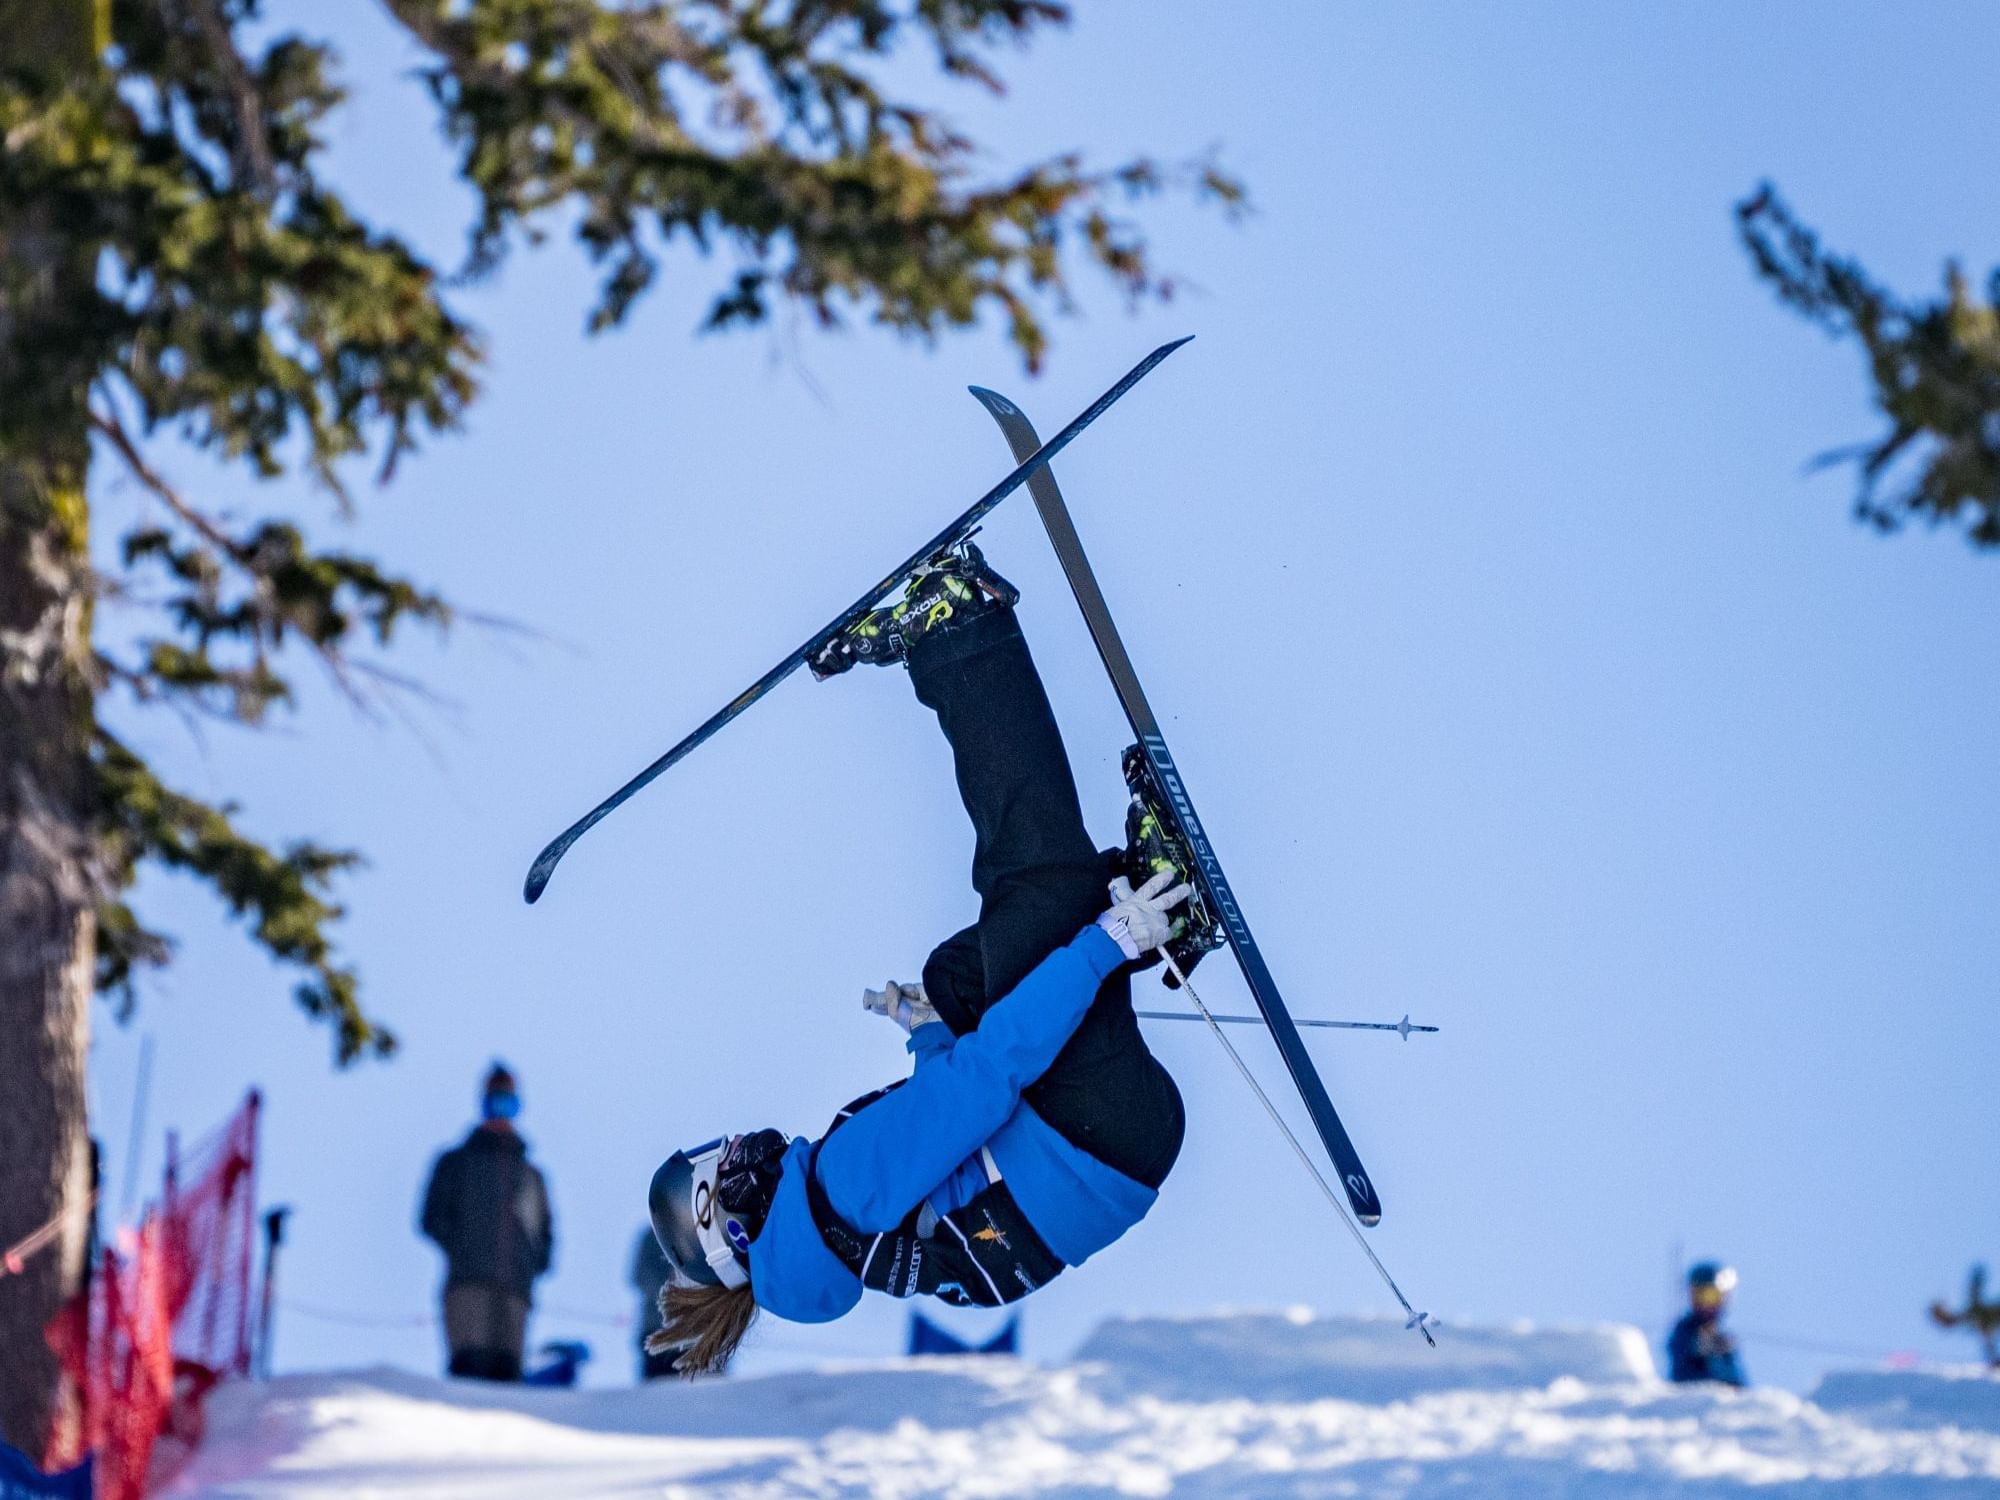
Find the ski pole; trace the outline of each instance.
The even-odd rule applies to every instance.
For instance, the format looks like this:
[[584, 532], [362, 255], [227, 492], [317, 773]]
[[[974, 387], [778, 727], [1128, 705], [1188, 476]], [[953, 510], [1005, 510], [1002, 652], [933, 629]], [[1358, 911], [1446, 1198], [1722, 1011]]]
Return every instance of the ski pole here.
[[1405, 1327], [1420, 1332], [1430, 1347], [1437, 1348], [1429, 1325], [1430, 1314], [1415, 1310], [1357, 1226], [1341, 1198], [1335, 1193], [1229, 1039], [1170, 954], [1163, 947], [1158, 950], [1185, 993], [1283, 1136], [1383, 1281], [1408, 1316]]
[[[1412, 1023], [1406, 1014], [1399, 1023], [1384, 1023], [1330, 1020], [1294, 1017], [1294, 1024], [1303, 1027], [1374, 1030], [1398, 1033], [1406, 1042], [1410, 1033], [1437, 1033], [1440, 1027]], [[1203, 1020], [1203, 1016], [1180, 1012], [1140, 1010], [1134, 1012], [1139, 1018], [1196, 1022]], [[1212, 1016], [1218, 1023], [1267, 1025], [1261, 1016], [1219, 1014]]]

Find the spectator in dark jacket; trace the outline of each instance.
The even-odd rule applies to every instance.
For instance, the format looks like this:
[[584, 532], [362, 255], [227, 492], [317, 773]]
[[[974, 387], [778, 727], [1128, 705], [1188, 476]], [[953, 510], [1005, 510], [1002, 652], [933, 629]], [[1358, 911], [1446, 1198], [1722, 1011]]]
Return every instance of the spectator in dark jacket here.
[[629, 1282], [639, 1294], [638, 1340], [639, 1376], [641, 1382], [677, 1374], [678, 1351], [648, 1352], [645, 1347], [648, 1337], [662, 1326], [663, 1318], [658, 1299], [672, 1269], [650, 1224], [640, 1230], [634, 1249]]
[[1734, 1269], [1710, 1261], [1694, 1265], [1688, 1276], [1690, 1308], [1674, 1327], [1668, 1339], [1669, 1379], [1680, 1383], [1711, 1381], [1741, 1387], [1747, 1384], [1733, 1337], [1721, 1327], [1721, 1317], [1737, 1280]]
[[463, 1143], [437, 1157], [421, 1209], [421, 1231], [444, 1251], [447, 1267], [442, 1307], [452, 1375], [503, 1381], [519, 1380], [533, 1282], [550, 1267], [553, 1247], [552, 1217], [544, 1177], [527, 1159], [525, 1144], [512, 1123], [520, 1108], [520, 1093], [510, 1070], [497, 1062], [488, 1074], [482, 1093], [482, 1120]]

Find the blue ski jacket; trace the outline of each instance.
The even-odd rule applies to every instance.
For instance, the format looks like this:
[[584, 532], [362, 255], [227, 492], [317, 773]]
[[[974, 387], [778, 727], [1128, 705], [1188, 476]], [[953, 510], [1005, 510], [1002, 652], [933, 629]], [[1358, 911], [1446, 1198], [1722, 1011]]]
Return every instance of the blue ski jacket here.
[[1733, 1338], [1720, 1327], [1718, 1320], [1691, 1311], [1682, 1317], [1671, 1332], [1667, 1344], [1670, 1380], [1677, 1383], [1712, 1381], [1743, 1387], [1747, 1381]]
[[890, 1231], [923, 1200], [941, 1215], [962, 1206], [988, 1185], [987, 1155], [1042, 1241], [1067, 1265], [1077, 1265], [1115, 1240], [1149, 1211], [1158, 1193], [1097, 1160], [1059, 1135], [1020, 1096], [1049, 1067], [1082, 1020], [1103, 981], [1125, 960], [1116, 942], [1094, 924], [1052, 954], [982, 1016], [976, 1030], [955, 1038], [941, 1022], [919, 1027], [909, 1040], [916, 1067], [909, 1081], [871, 1103], [822, 1140], [795, 1139], [788, 1148], [770, 1209], [749, 1250], [751, 1286], [759, 1306], [786, 1319], [807, 1323], [833, 1320], [855, 1307], [863, 1291], [861, 1280], [828, 1248], [813, 1217], [806, 1178], [812, 1172], [826, 1200], [849, 1226], [863, 1234]]

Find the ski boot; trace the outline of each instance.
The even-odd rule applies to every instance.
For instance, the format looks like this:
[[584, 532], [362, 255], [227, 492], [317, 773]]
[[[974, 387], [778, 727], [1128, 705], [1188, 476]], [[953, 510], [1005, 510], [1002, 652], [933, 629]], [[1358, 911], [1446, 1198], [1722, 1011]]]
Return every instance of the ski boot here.
[[906, 582], [901, 600], [877, 608], [823, 642], [808, 656], [807, 665], [817, 679], [823, 680], [861, 663], [886, 666], [905, 661], [911, 643], [936, 630], [947, 629], [997, 609], [1011, 608], [1019, 599], [1019, 591], [987, 566], [979, 549], [967, 539], [954, 544], [925, 562]]
[[[1138, 744], [1125, 750], [1121, 767], [1131, 795], [1126, 821], [1127, 843], [1123, 858], [1124, 872], [1135, 888], [1162, 871], [1172, 871], [1191, 887], [1189, 897], [1177, 910], [1166, 952], [1183, 976], [1189, 974], [1204, 955], [1227, 940], [1199, 882], [1194, 879], [1195, 862], [1190, 847]], [[1164, 978], [1169, 988], [1181, 987], [1171, 969]]]

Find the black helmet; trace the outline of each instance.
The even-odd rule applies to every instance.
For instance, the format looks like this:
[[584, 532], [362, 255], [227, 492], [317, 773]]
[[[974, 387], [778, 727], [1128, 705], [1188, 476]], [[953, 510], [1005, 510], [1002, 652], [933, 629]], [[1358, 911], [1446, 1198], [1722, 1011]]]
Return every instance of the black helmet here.
[[654, 1233], [680, 1285], [747, 1287], [750, 1244], [761, 1228], [781, 1174], [786, 1138], [773, 1129], [717, 1139], [692, 1149], [673, 1153], [654, 1174], [649, 1191], [649, 1210]]

